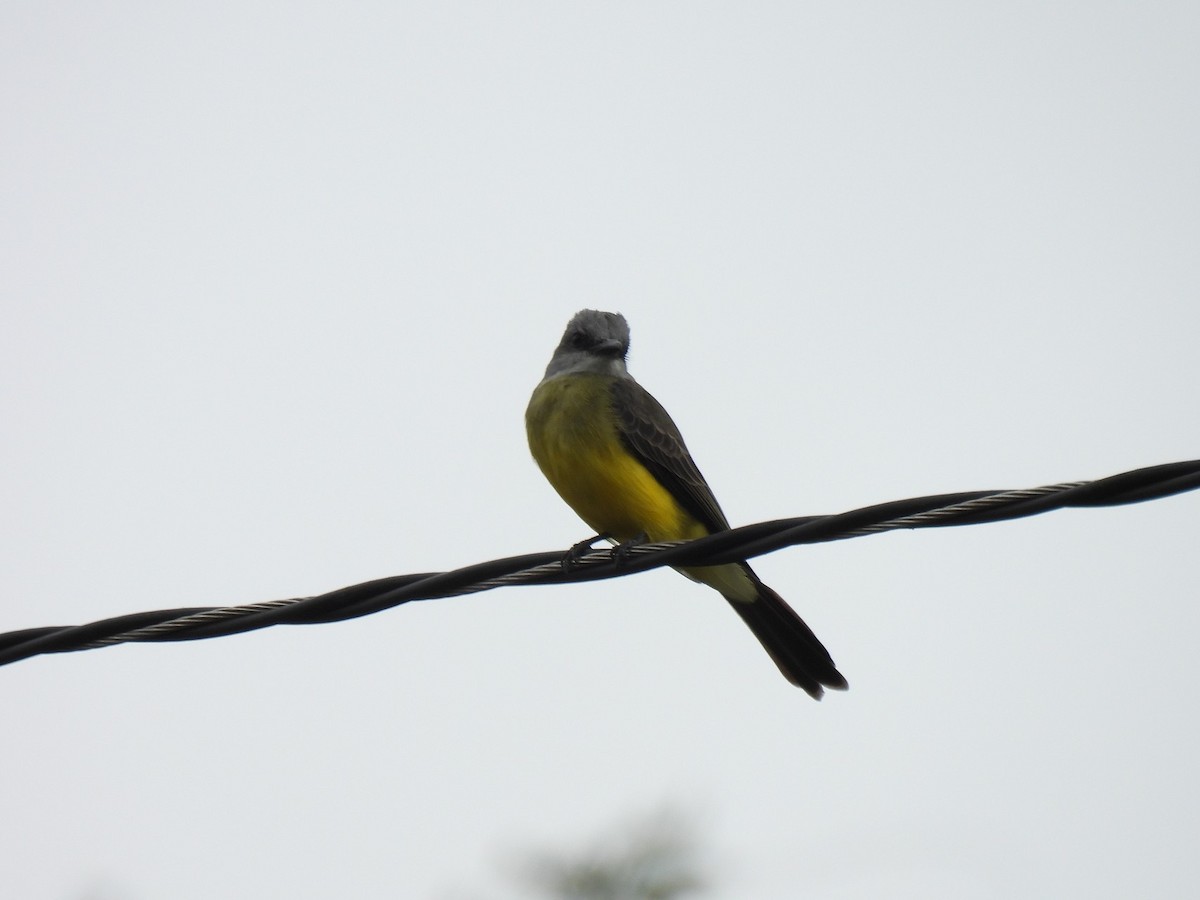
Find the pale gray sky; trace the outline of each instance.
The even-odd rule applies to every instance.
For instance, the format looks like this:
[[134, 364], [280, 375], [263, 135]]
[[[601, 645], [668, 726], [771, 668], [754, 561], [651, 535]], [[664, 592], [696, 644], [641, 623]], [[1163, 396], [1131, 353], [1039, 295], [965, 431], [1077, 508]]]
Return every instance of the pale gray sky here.
[[[587, 534], [528, 459], [522, 410], [569, 316], [585, 306], [623, 311], [633, 327], [632, 371], [671, 411], [733, 522], [837, 511], [906, 496], [1077, 480], [1199, 455], [1197, 337], [1200, 332], [1200, 8], [1193, 3], [210, 4], [7, 4], [0, 8], [1, 335], [0, 631], [176, 606], [240, 603], [315, 593], [371, 578], [567, 546]], [[1189, 896], [1200, 878], [1196, 706], [1197, 495], [1123, 508], [1062, 512], [1009, 524], [892, 535], [773, 553], [756, 567], [814, 626], [852, 685], [818, 705], [787, 684], [717, 595], [668, 572], [566, 589], [518, 589], [421, 604], [344, 624], [282, 629], [185, 645], [127, 647], [35, 659], [0, 671], [0, 871], [6, 895], [23, 900], [504, 896], [506, 859], [531, 847], [572, 846], [641, 811], [672, 803], [693, 811], [715, 857], [716, 900]]]

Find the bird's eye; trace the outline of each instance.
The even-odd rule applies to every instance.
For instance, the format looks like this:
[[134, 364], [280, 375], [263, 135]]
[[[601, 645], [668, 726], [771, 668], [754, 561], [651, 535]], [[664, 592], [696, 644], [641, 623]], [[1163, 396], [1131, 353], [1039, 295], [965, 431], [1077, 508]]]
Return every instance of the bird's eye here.
[[570, 339], [571, 346], [576, 349], [585, 349], [588, 345], [587, 335], [580, 331], [572, 332]]

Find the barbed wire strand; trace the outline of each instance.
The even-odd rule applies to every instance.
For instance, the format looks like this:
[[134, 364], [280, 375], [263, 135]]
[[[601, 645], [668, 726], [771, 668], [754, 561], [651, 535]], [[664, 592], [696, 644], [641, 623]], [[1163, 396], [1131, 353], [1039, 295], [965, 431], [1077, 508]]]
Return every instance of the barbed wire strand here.
[[663, 566], [713, 565], [748, 559], [786, 547], [879, 534], [895, 530], [986, 523], [1022, 518], [1060, 508], [1114, 506], [1152, 500], [1200, 488], [1200, 459], [1143, 468], [1093, 481], [1075, 481], [1028, 489], [947, 494], [893, 501], [833, 515], [800, 517], [752, 524], [689, 542], [650, 543], [582, 552], [549, 551], [488, 561], [445, 572], [409, 574], [378, 579], [314, 596], [230, 606], [169, 609], [130, 614], [76, 626], [32, 628], [0, 634], [0, 666], [38, 655], [97, 648], [125, 643], [195, 640], [251, 631], [279, 624], [318, 624], [357, 618], [413, 601], [459, 596], [515, 585], [563, 584], [618, 577]]

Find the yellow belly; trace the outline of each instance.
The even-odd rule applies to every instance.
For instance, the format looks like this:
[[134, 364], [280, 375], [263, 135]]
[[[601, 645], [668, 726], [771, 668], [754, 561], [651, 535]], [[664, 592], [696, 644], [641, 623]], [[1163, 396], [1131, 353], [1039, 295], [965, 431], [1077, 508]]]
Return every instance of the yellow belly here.
[[557, 492], [593, 530], [624, 541], [644, 533], [650, 541], [689, 539], [708, 534], [704, 526], [683, 509], [651, 473], [626, 450], [619, 437], [615, 416], [611, 408], [610, 376], [570, 373], [543, 383], [535, 390], [525, 416], [530, 449], [538, 465]]

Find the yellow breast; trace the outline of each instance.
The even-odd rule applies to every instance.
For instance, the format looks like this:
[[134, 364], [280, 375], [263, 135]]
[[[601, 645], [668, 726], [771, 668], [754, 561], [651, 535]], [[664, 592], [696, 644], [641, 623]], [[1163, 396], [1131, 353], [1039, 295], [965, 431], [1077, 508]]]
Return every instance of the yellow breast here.
[[534, 392], [526, 413], [527, 434], [532, 455], [556, 491], [593, 530], [624, 541], [643, 533], [652, 541], [697, 538], [708, 531], [679, 505], [672, 496], [637, 459], [630, 454], [621, 441], [610, 392], [611, 376], [584, 374], [568, 374], [542, 382]]

